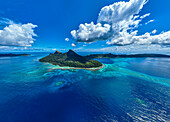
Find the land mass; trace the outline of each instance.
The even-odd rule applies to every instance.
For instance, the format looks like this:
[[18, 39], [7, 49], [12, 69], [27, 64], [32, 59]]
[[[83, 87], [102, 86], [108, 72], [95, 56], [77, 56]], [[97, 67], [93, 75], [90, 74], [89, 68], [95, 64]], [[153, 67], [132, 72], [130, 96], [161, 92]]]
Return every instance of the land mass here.
[[58, 65], [62, 67], [65, 66], [81, 69], [94, 68], [99, 68], [99, 69], [103, 67], [104, 65], [98, 61], [92, 59], [99, 58], [139, 58], [152, 57], [166, 58], [170, 58], [170, 56], [169, 55], [159, 54], [139, 54], [123, 55], [117, 55], [109, 53], [110, 54], [92, 54], [85, 56], [83, 56], [79, 55], [72, 50], [69, 50], [69, 51], [65, 53], [60, 53], [62, 52], [57, 51], [54, 53], [52, 53], [45, 57], [40, 59], [39, 61], [42, 62], [46, 62], [50, 63], [54, 65]]
[[72, 67], [83, 68], [92, 68], [101, 67], [102, 65], [103, 64], [98, 61], [90, 59], [90, 60], [85, 58], [84, 56], [81, 56], [76, 53], [72, 50], [69, 50], [69, 51], [65, 53], [60, 53], [62, 52], [57, 51], [54, 53], [52, 53], [45, 57], [39, 60], [41, 62], [46, 62], [50, 63], [54, 65], [58, 65], [63, 67], [64, 66]]
[[22, 56], [30, 56], [30, 54], [14, 54], [11, 53], [7, 54], [0, 54], [0, 57], [9, 57]]
[[159, 58], [170, 58], [170, 55], [158, 54], [133, 54], [125, 55], [121, 54], [123, 55], [119, 55], [108, 53], [110, 54], [91, 54], [83, 57], [89, 60], [91, 59], [100, 58], [150, 58], [148, 57], [153, 58], [155, 57], [156, 59], [156, 57]]

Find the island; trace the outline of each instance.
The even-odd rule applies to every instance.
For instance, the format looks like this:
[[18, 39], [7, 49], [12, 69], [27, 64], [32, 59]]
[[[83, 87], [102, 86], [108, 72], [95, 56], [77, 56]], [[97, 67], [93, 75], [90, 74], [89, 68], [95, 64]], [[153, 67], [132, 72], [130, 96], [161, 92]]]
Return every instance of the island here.
[[52, 53], [45, 57], [40, 59], [39, 61], [42, 62], [46, 62], [50, 63], [54, 65], [58, 65], [62, 67], [66, 66], [71, 67], [75, 67], [80, 69], [83, 68], [95, 68], [104, 66], [102, 65], [103, 64], [98, 61], [90, 59], [90, 60], [85, 58], [84, 56], [79, 55], [72, 50], [69, 50], [69, 51], [65, 53], [60, 53], [62, 52], [57, 51], [54, 53]]
[[126, 54], [128, 55], [123, 54], [119, 54], [119, 55], [109, 53], [107, 54], [91, 54], [83, 57], [89, 60], [91, 59], [100, 58], [170, 58], [170, 55], [160, 54]]
[[23, 56], [30, 56], [30, 54], [24, 54], [26, 53], [22, 54], [16, 54], [10, 53], [8, 54], [0, 54], [0, 57], [10, 57]]
[[[50, 63], [54, 65], [58, 65], [61, 66], [60, 68], [56, 68], [56, 69], [60, 69], [61, 67], [70, 67], [64, 69], [86, 69], [95, 71], [96, 70], [103, 68], [104, 66], [103, 64], [96, 60], [93, 59], [102, 58], [150, 58], [157, 58], [155, 57], [162, 58], [170, 58], [170, 55], [158, 54], [134, 54], [124, 55], [122, 54], [118, 55], [109, 53], [107, 54], [92, 54], [85, 56], [83, 56], [79, 55], [72, 50], [69, 50], [69, 51], [65, 53], [60, 53], [62, 52], [57, 51], [54, 53], [52, 53], [45, 57], [40, 59], [39, 61], [42, 62], [46, 62]], [[94, 68], [95, 69], [90, 69], [90, 68]]]

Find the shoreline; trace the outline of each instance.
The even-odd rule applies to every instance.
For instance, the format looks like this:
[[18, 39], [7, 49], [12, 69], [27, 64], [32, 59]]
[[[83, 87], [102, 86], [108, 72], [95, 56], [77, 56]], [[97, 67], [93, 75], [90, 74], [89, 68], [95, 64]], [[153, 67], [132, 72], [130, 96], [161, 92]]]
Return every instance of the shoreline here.
[[94, 68], [87, 68], [73, 67], [60, 67], [49, 69], [52, 70], [58, 69], [65, 70], [69, 70], [74, 69], [72, 70], [81, 69], [93, 71], [96, 71], [101, 69], [105, 67], [105, 65], [103, 63], [102, 66]]

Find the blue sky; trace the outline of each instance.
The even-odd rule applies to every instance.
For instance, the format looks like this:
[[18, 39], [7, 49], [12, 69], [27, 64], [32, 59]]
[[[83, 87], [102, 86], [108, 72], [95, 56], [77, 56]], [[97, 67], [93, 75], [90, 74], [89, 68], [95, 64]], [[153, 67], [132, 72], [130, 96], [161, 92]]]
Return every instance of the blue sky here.
[[[53, 49], [66, 49], [73, 48], [71, 44], [73, 43], [77, 45], [74, 49], [88, 50], [89, 49], [111, 48], [115, 48], [116, 43], [111, 42], [111, 46], [105, 43], [110, 39], [102, 41], [95, 40], [95, 42], [83, 43], [87, 41], [81, 41], [81, 43], [75, 43], [76, 39], [80, 37], [75, 38], [69, 33], [73, 30], [78, 30], [80, 24], [95, 22], [93, 24], [97, 24], [98, 17], [99, 13], [103, 7], [113, 4], [116, 2], [122, 1], [129, 2], [129, 0], [71, 0], [73, 1], [67, 0], [50, 0], [46, 1], [38, 0], [0, 0], [0, 17], [3, 22], [4, 20], [3, 18], [9, 19], [15, 23], [25, 24], [30, 23], [39, 27], [32, 27], [37, 37], [33, 37], [36, 39], [32, 45], [32, 47], [27, 47], [32, 49], [36, 48], [41, 49], [41, 48], [46, 49], [46, 48]], [[169, 14], [170, 10], [170, 0], [149, 0], [149, 2], [143, 6], [142, 10], [140, 10], [139, 15], [141, 16], [150, 13], [151, 16], [145, 17], [141, 23], [142, 25], [137, 28], [138, 32], [138, 35], [142, 35], [147, 32], [151, 32], [156, 29], [159, 35], [162, 31], [166, 32], [170, 30], [170, 18]], [[2, 22], [0, 26], [3, 31], [4, 26], [9, 26], [10, 24], [6, 24], [6, 25]], [[1, 44], [2, 47], [6, 46], [11, 48], [12, 50], [15, 45], [5, 45]], [[144, 24], [151, 20], [155, 21], [148, 24]], [[69, 41], [65, 41], [65, 38], [69, 38]], [[21, 47], [17, 45], [16, 48]], [[20, 46], [25, 48], [23, 45]]]

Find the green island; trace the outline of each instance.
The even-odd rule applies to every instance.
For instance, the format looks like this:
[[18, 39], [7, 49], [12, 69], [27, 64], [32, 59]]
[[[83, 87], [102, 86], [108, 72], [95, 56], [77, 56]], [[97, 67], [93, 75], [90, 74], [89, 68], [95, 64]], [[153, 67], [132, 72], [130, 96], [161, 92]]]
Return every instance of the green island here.
[[39, 61], [42, 62], [46, 62], [50, 63], [54, 65], [58, 65], [62, 67], [66, 66], [70, 67], [74, 67], [74, 69], [79, 68], [77, 69], [94, 68], [99, 68], [99, 69], [103, 67], [104, 65], [98, 61], [92, 59], [101, 58], [150, 58], [157, 58], [155, 57], [164, 58], [170, 58], [170, 56], [169, 55], [159, 54], [134, 54], [124, 55], [122, 54], [118, 55], [109, 53], [107, 54], [92, 54], [85, 56], [83, 56], [79, 55], [72, 50], [69, 50], [69, 51], [65, 53], [60, 53], [62, 52], [57, 51], [54, 53], [52, 53], [45, 57], [40, 59]]
[[85, 68], [92, 68], [101, 67], [102, 65], [102, 63], [98, 62], [100, 61], [86, 59], [84, 56], [81, 56], [76, 53], [72, 50], [69, 50], [69, 51], [65, 53], [60, 53], [62, 52], [57, 51], [54, 53], [52, 53], [45, 57], [40, 59], [39, 61], [42, 62], [46, 62], [50, 63], [54, 65], [58, 65], [62, 67], [66, 66], [70, 67]]
[[22, 54], [16, 54], [10, 53], [8, 54], [0, 54], [0, 57], [10, 57], [23, 56], [30, 56], [30, 54], [24, 54], [26, 53]]
[[100, 58], [170, 58], [170, 55], [160, 54], [128, 54], [126, 55], [122, 54], [118, 54], [120, 55], [114, 54], [109, 53], [107, 54], [92, 54], [85, 56], [84, 57], [89, 60], [91, 59]]

